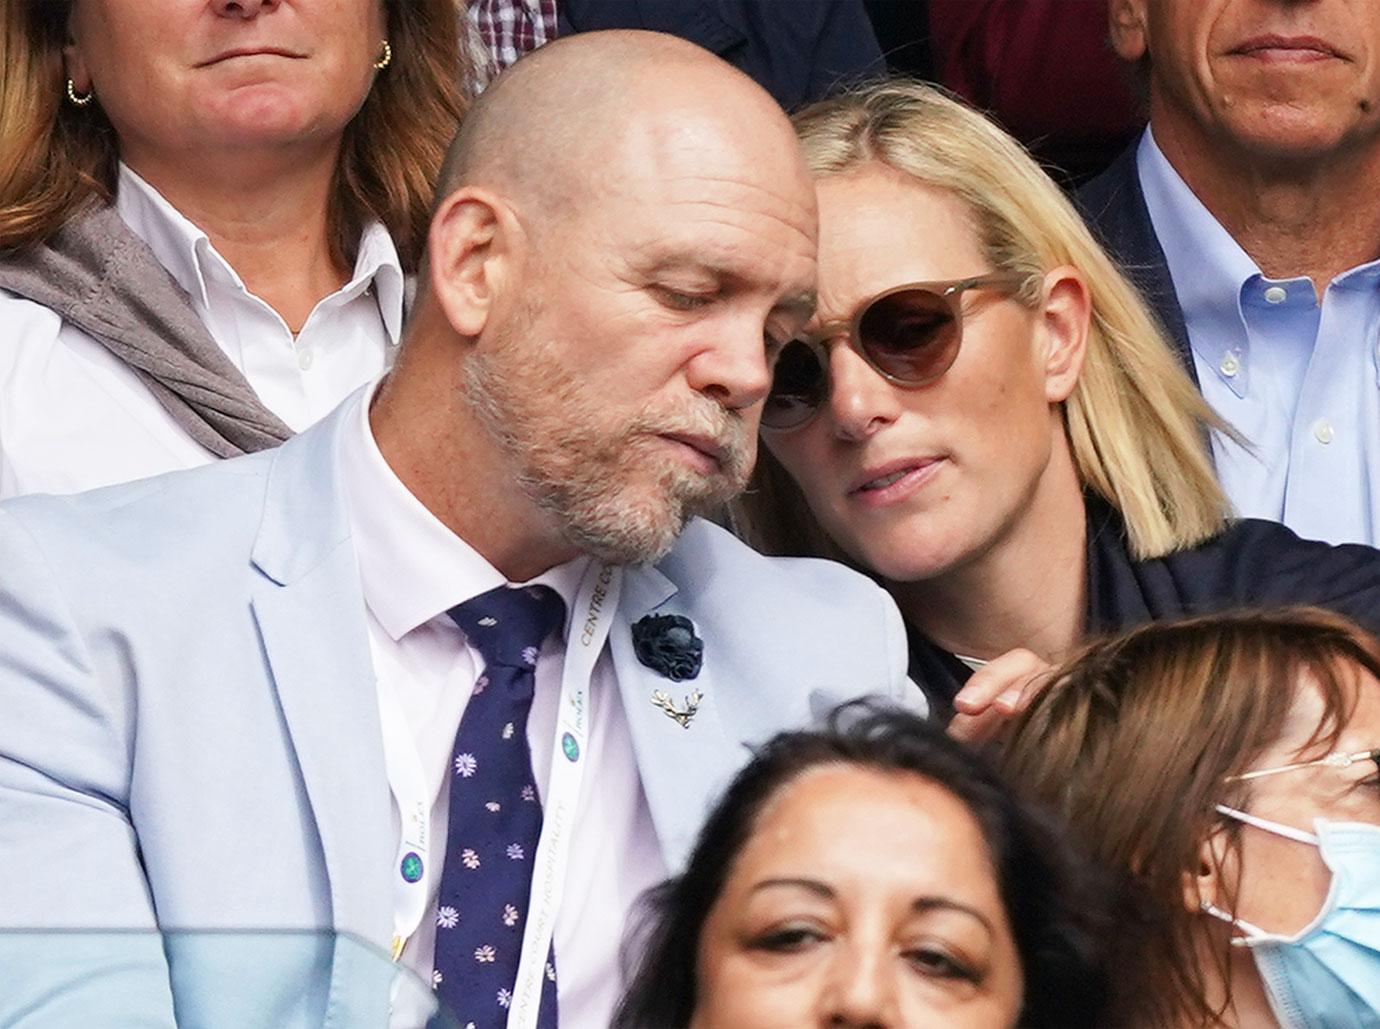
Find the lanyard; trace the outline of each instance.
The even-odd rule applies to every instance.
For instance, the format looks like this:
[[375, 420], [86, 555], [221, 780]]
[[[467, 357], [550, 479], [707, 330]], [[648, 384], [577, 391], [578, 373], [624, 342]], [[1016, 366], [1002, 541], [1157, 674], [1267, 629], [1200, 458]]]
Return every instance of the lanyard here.
[[[617, 605], [621, 582], [621, 568], [592, 561], [580, 583], [566, 650], [541, 836], [534, 859], [534, 871], [519, 969], [508, 1021], [510, 1027], [535, 1026], [555, 917], [560, 902], [574, 816], [587, 755], [589, 705], [588, 696], [594, 666], [604, 646]], [[392, 873], [394, 886], [392, 959], [398, 962], [406, 944], [422, 921], [439, 867], [434, 869], [430, 854], [431, 806], [421, 761], [390, 676], [378, 676], [381, 725], [387, 777], [401, 817], [400, 841]]]
[[594, 665], [604, 646], [618, 604], [622, 569], [599, 562], [592, 562], [581, 583], [567, 645], [542, 829], [537, 849], [518, 973], [507, 1021], [508, 1029], [532, 1029], [536, 1026], [549, 949], [562, 894], [580, 784], [589, 757], [587, 751], [589, 708], [588, 695]]
[[433, 873], [430, 853], [431, 805], [425, 786], [426, 781], [415, 742], [407, 726], [391, 675], [378, 676], [381, 724], [387, 777], [400, 814], [401, 830], [398, 852], [392, 871], [394, 886], [394, 920], [390, 956], [395, 963], [399, 960], [406, 942], [419, 926], [427, 904]]

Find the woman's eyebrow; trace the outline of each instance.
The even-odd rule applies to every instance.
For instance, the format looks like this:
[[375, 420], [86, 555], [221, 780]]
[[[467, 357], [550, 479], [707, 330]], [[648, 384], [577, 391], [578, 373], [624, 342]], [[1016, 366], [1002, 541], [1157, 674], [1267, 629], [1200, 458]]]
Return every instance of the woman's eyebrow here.
[[765, 889], [782, 887], [802, 889], [825, 899], [834, 899], [836, 894], [832, 887], [820, 881], [806, 878], [781, 877], [762, 880], [753, 886], [749, 893], [755, 893]]
[[967, 915], [981, 923], [990, 935], [995, 936], [996, 932], [989, 918], [980, 911], [975, 908], [949, 898], [936, 896], [923, 896], [913, 901], [911, 907], [914, 912], [922, 914], [937, 910], [944, 911], [952, 911]]

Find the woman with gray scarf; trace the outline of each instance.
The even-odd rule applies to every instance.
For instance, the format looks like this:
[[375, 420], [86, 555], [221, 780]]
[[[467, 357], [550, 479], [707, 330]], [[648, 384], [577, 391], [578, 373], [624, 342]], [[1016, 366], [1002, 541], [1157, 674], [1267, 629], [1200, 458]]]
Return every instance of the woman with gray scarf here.
[[194, 0], [138, 5], [110, 0], [14, 0], [0, 16], [0, 304], [0, 497], [29, 492], [73, 492], [270, 447], [314, 421], [385, 367], [400, 334], [406, 281], [421, 256], [432, 184], [465, 104], [457, 0]]

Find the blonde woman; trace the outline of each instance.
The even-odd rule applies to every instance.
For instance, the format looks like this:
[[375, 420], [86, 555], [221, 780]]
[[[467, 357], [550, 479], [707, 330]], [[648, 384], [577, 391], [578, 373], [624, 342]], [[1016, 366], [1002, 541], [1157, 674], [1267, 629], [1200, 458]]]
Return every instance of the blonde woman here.
[[14, 0], [0, 7], [0, 433], [0, 498], [27, 492], [70, 492], [194, 465], [275, 444], [313, 422], [385, 367], [400, 334], [406, 279], [420, 260], [434, 181], [465, 104], [457, 0], [179, 0], [141, 5], [114, 0]]
[[[1274, 523], [1232, 520], [1207, 454], [1208, 431], [1227, 432], [1187, 379], [1139, 298], [1104, 255], [1061, 193], [1014, 141], [982, 116], [926, 85], [885, 83], [805, 109], [795, 122], [817, 181], [820, 212], [819, 309], [805, 336], [782, 348], [762, 417], [764, 449], [753, 485], [735, 513], [740, 529], [767, 552], [837, 556], [876, 576], [895, 596], [912, 634], [912, 672], [939, 704], [954, 703], [960, 732], [981, 733], [1018, 705], [1022, 677], [1068, 654], [1086, 634], [1194, 611], [1255, 603], [1314, 602], [1332, 606], [1374, 625], [1380, 620], [1380, 551], [1306, 543]], [[959, 694], [972, 668], [996, 659], [978, 682]]]

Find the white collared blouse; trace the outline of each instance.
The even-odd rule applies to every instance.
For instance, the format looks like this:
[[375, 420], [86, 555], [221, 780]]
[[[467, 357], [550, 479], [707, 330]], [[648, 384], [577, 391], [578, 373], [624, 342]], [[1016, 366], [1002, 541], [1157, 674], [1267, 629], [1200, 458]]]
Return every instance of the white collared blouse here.
[[[401, 336], [405, 278], [393, 242], [381, 223], [373, 223], [364, 230], [351, 281], [316, 305], [296, 339], [278, 313], [248, 289], [205, 234], [132, 170], [121, 165], [115, 207], [132, 231], [147, 243], [186, 294], [211, 335], [270, 410], [295, 431], [307, 427], [387, 366]], [[70, 493], [198, 465], [216, 460], [168, 415], [134, 371], [109, 353], [103, 345], [49, 308], [0, 290], [0, 498], [35, 492]]]

